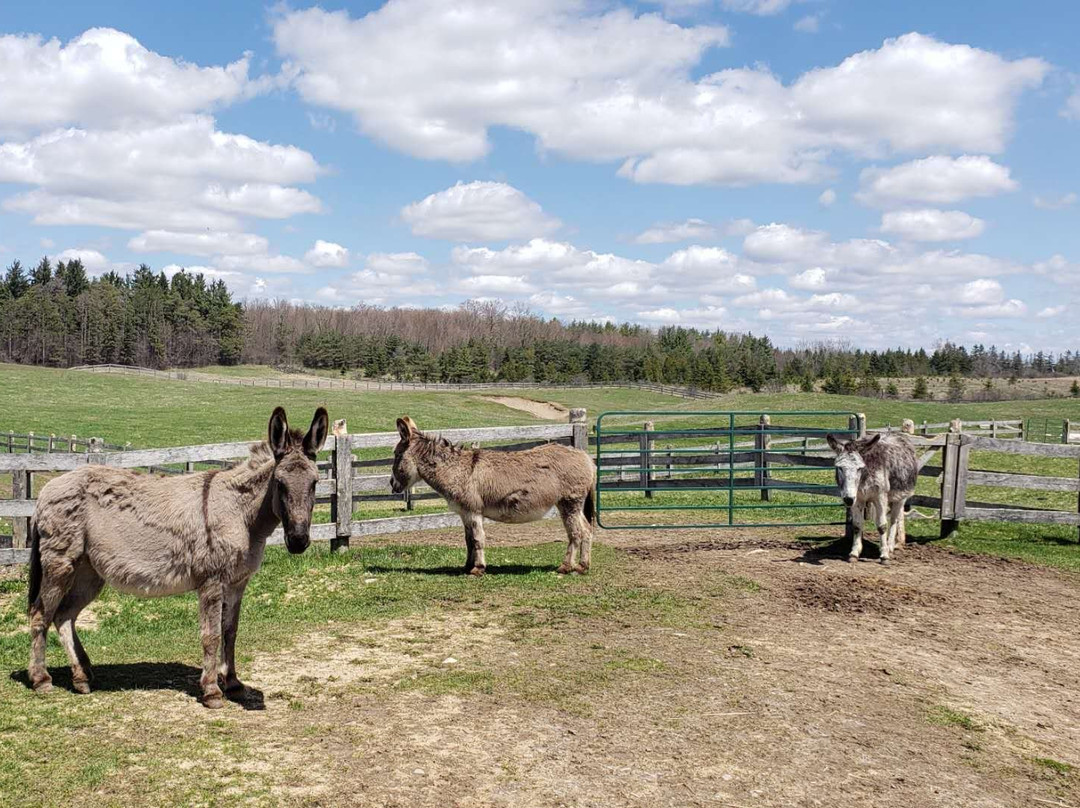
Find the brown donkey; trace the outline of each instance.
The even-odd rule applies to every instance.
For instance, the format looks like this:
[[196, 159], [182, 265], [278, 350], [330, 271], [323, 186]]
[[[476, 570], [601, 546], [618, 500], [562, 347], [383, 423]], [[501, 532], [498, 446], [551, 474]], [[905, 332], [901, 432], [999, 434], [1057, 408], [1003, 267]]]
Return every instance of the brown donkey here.
[[74, 628], [79, 612], [95, 599], [105, 582], [122, 592], [151, 597], [198, 591], [203, 656], [202, 701], [210, 709], [223, 706], [219, 675], [227, 693], [244, 692], [235, 670], [235, 641], [243, 590], [261, 563], [267, 538], [281, 522], [289, 552], [302, 553], [308, 546], [317, 475], [315, 458], [327, 435], [328, 415], [320, 406], [306, 435], [289, 428], [284, 410], [278, 406], [270, 419], [268, 441], [251, 446], [249, 460], [233, 468], [171, 477], [157, 477], [100, 465], [89, 465], [51, 480], [41, 491], [33, 518], [29, 598], [31, 634], [30, 683], [40, 692], [51, 690], [51, 678], [45, 667], [46, 634], [52, 621], [71, 663], [73, 686], [77, 692], [88, 693], [92, 666]]
[[568, 537], [567, 551], [558, 573], [587, 572], [590, 565], [593, 512], [594, 463], [586, 452], [559, 444], [549, 444], [526, 450], [512, 451], [470, 449], [453, 445], [444, 438], [422, 434], [408, 416], [396, 420], [400, 439], [395, 449], [391, 486], [397, 494], [423, 480], [446, 499], [450, 509], [460, 515], [464, 525], [467, 550], [465, 570], [472, 575], [483, 575], [485, 570], [483, 517], [506, 523], [524, 523], [540, 519], [553, 507], [557, 507]]

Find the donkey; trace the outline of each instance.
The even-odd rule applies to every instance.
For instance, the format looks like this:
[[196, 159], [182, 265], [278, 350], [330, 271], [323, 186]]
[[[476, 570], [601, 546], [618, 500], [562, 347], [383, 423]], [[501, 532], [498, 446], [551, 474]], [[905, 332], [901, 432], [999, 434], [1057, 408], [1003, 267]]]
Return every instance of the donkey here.
[[483, 575], [486, 567], [484, 517], [504, 523], [524, 523], [540, 520], [554, 505], [561, 516], [568, 538], [568, 547], [558, 573], [587, 572], [590, 566], [594, 505], [595, 465], [586, 452], [559, 444], [548, 444], [526, 450], [512, 451], [470, 449], [453, 445], [443, 437], [422, 434], [410, 417], [406, 416], [396, 421], [400, 439], [395, 448], [391, 485], [394, 493], [401, 493], [422, 480], [445, 498], [449, 508], [460, 516], [464, 526], [467, 551], [465, 571], [474, 576]]
[[76, 618], [107, 583], [122, 592], [147, 597], [198, 591], [203, 662], [200, 684], [204, 706], [222, 708], [224, 692], [240, 696], [246, 690], [235, 674], [235, 643], [241, 600], [248, 581], [260, 566], [267, 538], [281, 523], [289, 553], [300, 554], [308, 547], [317, 476], [316, 455], [327, 437], [327, 410], [318, 407], [307, 434], [290, 430], [284, 409], [277, 407], [269, 420], [268, 441], [251, 445], [249, 459], [233, 468], [169, 477], [157, 477], [100, 465], [89, 465], [51, 480], [41, 491], [31, 525], [31, 559], [28, 599], [31, 633], [29, 681], [38, 693], [53, 688], [45, 663], [46, 635], [52, 621], [71, 663], [73, 690], [87, 694], [93, 670], [75, 629]]
[[862, 551], [862, 532], [866, 514], [872, 505], [880, 535], [880, 559], [883, 564], [888, 563], [902, 529], [903, 511], [909, 507], [908, 501], [914, 492], [918, 473], [918, 461], [913, 447], [904, 437], [878, 434], [856, 440], [842, 440], [831, 434], [827, 436], [827, 442], [836, 455], [835, 463], [837, 484], [844, 503], [850, 510], [855, 533], [849, 561], [857, 561]]

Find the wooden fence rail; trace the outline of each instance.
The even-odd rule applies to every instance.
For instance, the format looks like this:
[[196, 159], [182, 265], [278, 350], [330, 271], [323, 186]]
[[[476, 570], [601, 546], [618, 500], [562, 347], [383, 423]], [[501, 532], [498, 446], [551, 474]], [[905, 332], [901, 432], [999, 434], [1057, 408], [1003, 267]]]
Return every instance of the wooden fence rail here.
[[[375, 464], [390, 466], [392, 458], [358, 461], [353, 454], [355, 450], [394, 446], [398, 440], [398, 432], [348, 434], [345, 421], [338, 421], [320, 451], [330, 453], [330, 463], [318, 463], [329, 474], [316, 484], [316, 502], [331, 504], [331, 521], [310, 527], [313, 541], [330, 541], [332, 548], [347, 546], [351, 538], [459, 525], [460, 517], [449, 512], [364, 520], [355, 519], [355, 502], [388, 500], [409, 501], [441, 498], [423, 486], [407, 498], [389, 492], [390, 474], [355, 474], [359, 470]], [[95, 443], [87, 453], [0, 454], [0, 474], [11, 474], [14, 482], [12, 499], [0, 500], [0, 516], [15, 523], [11, 547], [0, 547], [0, 564], [25, 563], [29, 557], [27, 546], [29, 520], [36, 504], [33, 494], [33, 474], [69, 471], [92, 463], [121, 468], [143, 468], [222, 461], [233, 461], [247, 456], [251, 441], [113, 452], [98, 449]], [[558, 442], [588, 450], [588, 428], [585, 409], [571, 409], [568, 423], [521, 426], [448, 429], [437, 433], [455, 442], [508, 444], [516, 446]], [[280, 528], [267, 541], [271, 545], [284, 543]]]

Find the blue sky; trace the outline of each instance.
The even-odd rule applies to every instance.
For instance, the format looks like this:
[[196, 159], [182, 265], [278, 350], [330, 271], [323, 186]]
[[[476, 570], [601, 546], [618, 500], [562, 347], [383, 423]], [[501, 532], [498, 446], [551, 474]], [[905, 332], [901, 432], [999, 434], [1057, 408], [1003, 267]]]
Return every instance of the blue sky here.
[[502, 3], [395, 0], [333, 5], [64, 3], [0, 10], [0, 262], [80, 256], [94, 273], [146, 263], [169, 272], [187, 266], [225, 280], [238, 296], [295, 299], [328, 305], [455, 306], [470, 298], [488, 298], [566, 319], [586, 317], [764, 332], [783, 345], [837, 339], [868, 347], [932, 345], [943, 338], [1015, 349], [1076, 349], [1080, 259], [1079, 62], [1070, 33], [1080, 29], [1080, 3], [871, 3], [830, 0], [682, 0], [633, 4], [547, 0]]

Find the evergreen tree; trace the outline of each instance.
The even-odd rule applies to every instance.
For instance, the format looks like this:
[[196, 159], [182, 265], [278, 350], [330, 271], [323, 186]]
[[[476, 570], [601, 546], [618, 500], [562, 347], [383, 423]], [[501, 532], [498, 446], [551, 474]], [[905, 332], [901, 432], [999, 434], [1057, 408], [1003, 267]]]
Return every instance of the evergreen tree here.
[[30, 284], [19, 260], [15, 260], [7, 269], [4, 279], [4, 284], [11, 298], [15, 299], [19, 299], [28, 291]]
[[924, 400], [928, 398], [928, 387], [926, 378], [920, 375], [915, 379], [911, 397], [916, 400]]

